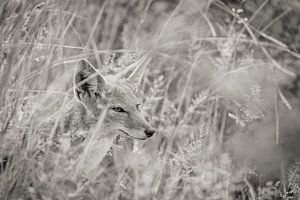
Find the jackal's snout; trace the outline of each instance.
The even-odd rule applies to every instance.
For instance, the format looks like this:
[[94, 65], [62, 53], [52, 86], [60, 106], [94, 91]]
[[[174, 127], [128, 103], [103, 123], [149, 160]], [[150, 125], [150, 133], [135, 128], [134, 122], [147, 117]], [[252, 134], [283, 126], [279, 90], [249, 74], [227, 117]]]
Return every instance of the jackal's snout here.
[[152, 137], [155, 132], [155, 130], [151, 129], [145, 129], [144, 133], [145, 133], [148, 138]]

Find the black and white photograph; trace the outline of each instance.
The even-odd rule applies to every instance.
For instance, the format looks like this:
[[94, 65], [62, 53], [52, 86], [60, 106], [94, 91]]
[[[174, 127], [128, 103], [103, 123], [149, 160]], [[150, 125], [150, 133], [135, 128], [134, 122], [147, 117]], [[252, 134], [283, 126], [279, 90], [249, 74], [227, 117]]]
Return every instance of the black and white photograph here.
[[300, 200], [300, 0], [0, 0], [0, 200]]

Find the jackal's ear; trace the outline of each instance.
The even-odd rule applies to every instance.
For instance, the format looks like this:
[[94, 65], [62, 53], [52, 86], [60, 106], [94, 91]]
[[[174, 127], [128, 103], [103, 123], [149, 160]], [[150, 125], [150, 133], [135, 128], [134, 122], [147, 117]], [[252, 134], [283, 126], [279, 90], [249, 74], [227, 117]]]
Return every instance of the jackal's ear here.
[[95, 98], [99, 97], [101, 98], [103, 94], [107, 84], [105, 79], [96, 69], [91, 63], [84, 59], [82, 59], [77, 62], [76, 69], [74, 79], [74, 91], [75, 95], [78, 99], [82, 101], [87, 99], [88, 98]]

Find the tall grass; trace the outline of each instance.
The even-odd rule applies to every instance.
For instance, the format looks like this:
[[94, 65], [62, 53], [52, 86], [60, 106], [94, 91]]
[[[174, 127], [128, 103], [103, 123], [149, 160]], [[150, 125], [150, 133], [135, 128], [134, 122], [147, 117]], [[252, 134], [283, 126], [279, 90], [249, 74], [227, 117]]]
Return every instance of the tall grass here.
[[[255, 28], [250, 24], [256, 13], [248, 20], [218, 1], [183, 1], [168, 3], [164, 1], [64, 1], [36, 0], [30, 1], [4, 0], [0, 5], [1, 44], [0, 49], [0, 120], [1, 128], [0, 153], [4, 170], [0, 173], [0, 199], [245, 199], [288, 198], [291, 192], [296, 200], [299, 183], [295, 183], [299, 169], [297, 165], [291, 168], [289, 177], [285, 179], [284, 156], [279, 147], [285, 139], [280, 126], [282, 114], [293, 107], [279, 85], [288, 83], [297, 74], [272, 55], [272, 51], [289, 53], [296, 61], [300, 56], [278, 40]], [[49, 147], [55, 134], [55, 127], [59, 118], [52, 124], [47, 123], [48, 119], [64, 112], [72, 95], [72, 80], [76, 63], [81, 58], [87, 58], [105, 74], [124, 73], [131, 64], [140, 62], [147, 54], [152, 60], [148, 63], [141, 88], [143, 92], [143, 113], [155, 127], [157, 134], [152, 138], [142, 142], [135, 140], [133, 152], [124, 150], [131, 141], [120, 137], [108, 152], [101, 146], [102, 151], [98, 155], [106, 155], [99, 166], [99, 157], [88, 157], [88, 150], [105, 143], [86, 142], [78, 159], [73, 159], [76, 149], [71, 148], [69, 138], [60, 139], [61, 151], [55, 151]], [[279, 169], [286, 184], [271, 182], [257, 184], [251, 181], [255, 169], [262, 173], [271, 168], [277, 176]], [[214, 16], [215, 11], [228, 14], [232, 19], [229, 25], [220, 24]], [[97, 166], [86, 175], [82, 170], [87, 163], [91, 166]], [[121, 156], [111, 155], [112, 150], [118, 152]], [[83, 136], [89, 138], [92, 133]]]

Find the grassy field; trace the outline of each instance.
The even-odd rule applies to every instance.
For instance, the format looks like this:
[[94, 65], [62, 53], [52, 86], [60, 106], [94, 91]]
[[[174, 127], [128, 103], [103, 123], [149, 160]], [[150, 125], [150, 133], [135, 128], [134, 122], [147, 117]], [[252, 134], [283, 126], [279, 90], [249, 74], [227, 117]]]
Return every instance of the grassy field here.
[[[300, 140], [299, 129], [300, 105], [294, 80], [299, 80], [299, 55], [297, 50], [268, 33], [284, 15], [268, 20], [259, 29], [251, 23], [259, 21], [263, 9], [269, 6], [268, 1], [262, 1], [257, 10], [246, 16], [243, 9], [234, 9], [221, 1], [197, 0], [164, 1], [152, 0], [144, 1], [132, 0], [82, 1], [34, 0], [30, 1], [16, 0], [2, 0], [0, 4], [0, 144], [0, 199], [50, 199], [65, 200], [94, 199], [176, 200], [191, 199], [300, 199]], [[104, 74], [118, 74], [132, 64], [143, 60], [146, 55], [150, 57], [142, 83], [143, 113], [156, 130], [156, 134], [146, 141], [134, 141], [133, 152], [124, 152], [122, 160], [115, 159], [112, 165], [110, 161], [114, 158], [113, 149], [122, 147], [122, 141], [110, 150], [99, 166], [97, 156], [91, 156], [88, 161], [91, 166], [97, 165], [96, 169], [84, 174], [79, 166], [83, 164], [71, 156], [75, 149], [71, 146], [68, 137], [60, 140], [61, 150], [53, 151], [48, 145], [51, 141], [55, 126], [43, 128], [39, 125], [49, 117], [63, 111], [69, 99], [73, 97], [73, 79], [76, 62], [85, 57]], [[289, 9], [300, 9], [300, 4], [291, 0], [284, 5]], [[117, 164], [121, 169], [115, 170]], [[92, 148], [86, 145], [82, 148]]]

